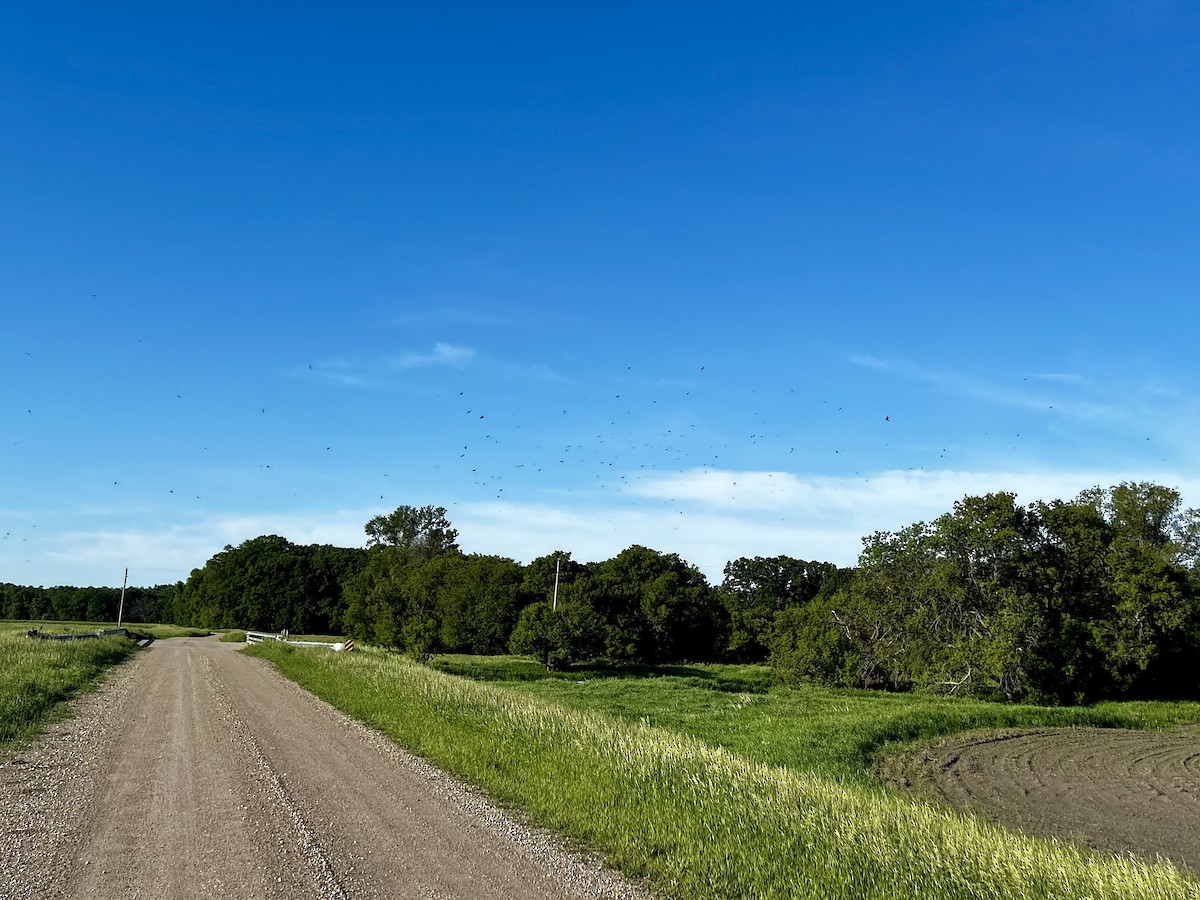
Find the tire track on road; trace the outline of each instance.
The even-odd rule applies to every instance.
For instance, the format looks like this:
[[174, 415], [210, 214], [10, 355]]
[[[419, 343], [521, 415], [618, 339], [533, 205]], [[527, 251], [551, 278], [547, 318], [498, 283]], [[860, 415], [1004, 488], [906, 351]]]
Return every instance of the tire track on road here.
[[147, 664], [138, 668], [132, 690], [137, 699], [129, 715], [120, 720], [106, 769], [86, 813], [59, 893], [48, 892], [47, 897], [198, 898], [220, 897], [307, 898], [321, 896], [295, 863], [297, 838], [286, 831], [287, 818], [258, 771], [258, 762], [219, 701], [219, 682], [202, 647], [190, 640], [149, 650]]
[[216, 671], [211, 657], [204, 657], [206, 674], [212, 684], [215, 698], [227, 719], [230, 733], [242, 741], [246, 753], [255, 760], [262, 778], [291, 822], [297, 838], [296, 842], [303, 857], [313, 872], [315, 883], [321, 897], [337, 900], [351, 900], [335, 873], [333, 866], [325, 849], [293, 800], [281, 775], [270, 764], [258, 743], [244, 721], [240, 720]]

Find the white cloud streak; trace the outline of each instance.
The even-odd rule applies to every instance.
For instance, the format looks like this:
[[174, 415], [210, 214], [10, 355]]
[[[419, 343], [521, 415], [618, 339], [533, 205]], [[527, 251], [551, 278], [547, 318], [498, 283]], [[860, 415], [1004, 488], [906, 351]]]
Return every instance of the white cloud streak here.
[[428, 352], [409, 351], [398, 355], [372, 359], [350, 359], [343, 357], [334, 357], [323, 359], [305, 367], [291, 370], [289, 375], [315, 377], [331, 383], [350, 387], [367, 388], [377, 387], [399, 373], [422, 368], [444, 367], [463, 368], [477, 358], [477, 352], [472, 348], [445, 342], [436, 342]]
[[477, 355], [473, 349], [442, 342], [437, 342], [430, 353], [406, 353], [388, 360], [385, 365], [386, 369], [403, 371], [411, 368], [445, 365], [457, 367], [462, 367]]
[[1157, 477], [1098, 471], [943, 471], [881, 472], [862, 478], [804, 476], [791, 473], [696, 469], [674, 475], [635, 481], [627, 492], [650, 502], [634, 509], [574, 508], [499, 503], [459, 506], [454, 515], [466, 548], [511, 556], [524, 562], [557, 549], [571, 550], [578, 560], [605, 560], [634, 542], [677, 554], [701, 568], [712, 582], [720, 582], [725, 562], [744, 556], [788, 555], [849, 565], [856, 563], [862, 538], [879, 530], [894, 530], [939, 516], [964, 497], [1002, 491], [1015, 492], [1019, 504], [1072, 498], [1091, 486], [1109, 486], [1128, 480], [1151, 480], [1181, 490], [1186, 506], [1200, 502], [1200, 480], [1160, 473]]
[[1026, 381], [1030, 379], [1047, 387], [1041, 390], [1012, 388], [960, 373], [932, 370], [907, 363], [881, 359], [868, 355], [853, 355], [849, 361], [859, 367], [879, 370], [913, 381], [930, 385], [944, 391], [977, 400], [1020, 409], [1044, 411], [1051, 407], [1059, 413], [1069, 415], [1081, 421], [1109, 420], [1122, 421], [1128, 418], [1125, 404], [1108, 401], [1096, 401], [1045, 393], [1050, 386], [1068, 386], [1076, 389], [1095, 388], [1085, 377], [1074, 373], [1044, 373], [1022, 376]]

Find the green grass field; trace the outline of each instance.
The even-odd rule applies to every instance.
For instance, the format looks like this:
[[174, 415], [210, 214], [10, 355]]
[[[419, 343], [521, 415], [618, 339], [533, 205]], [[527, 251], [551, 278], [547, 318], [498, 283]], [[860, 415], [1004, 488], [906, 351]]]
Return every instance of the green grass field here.
[[[591, 847], [665, 898], [978, 898], [1200, 898], [1200, 883], [1169, 866], [1157, 866], [1017, 834], [913, 797], [894, 795], [870, 780], [865, 767], [889, 741], [923, 738], [987, 724], [1022, 724], [1005, 716], [1082, 716], [1153, 727], [1200, 718], [1197, 705], [1141, 704], [1095, 711], [1038, 711], [897, 697], [860, 692], [761, 690], [761, 672], [733, 667], [678, 667], [666, 676], [630, 680], [607, 672], [540, 678], [525, 660], [497, 660], [492, 683], [441, 673], [379, 650], [340, 655], [264, 643], [246, 651], [272, 660], [283, 673], [427, 759], [487, 791], [503, 804], [525, 810], [532, 820]], [[476, 679], [488, 676], [489, 661], [455, 658], [439, 660], [442, 666], [471, 668]]]
[[548, 672], [539, 663], [520, 657], [446, 656], [433, 660], [436, 668], [582, 711], [593, 711], [686, 734], [758, 762], [791, 767], [828, 777], [847, 778], [868, 785], [879, 785], [870, 775], [882, 756], [900, 753], [912, 743], [931, 743], [946, 735], [987, 728], [1046, 727], [1112, 727], [1158, 729], [1200, 723], [1200, 703], [1132, 702], [1104, 703], [1089, 707], [1045, 707], [991, 703], [983, 701], [809, 686], [790, 688], [773, 686], [769, 667], [700, 664], [635, 670], [629, 674], [609, 669], [580, 669], [565, 673]]
[[[171, 624], [143, 623], [124, 623], [124, 627], [136, 632], [149, 635], [157, 639], [165, 639], [185, 637], [205, 637], [212, 633], [208, 630], [179, 626]], [[107, 626], [92, 626], [95, 627], [115, 627], [115, 625]]]

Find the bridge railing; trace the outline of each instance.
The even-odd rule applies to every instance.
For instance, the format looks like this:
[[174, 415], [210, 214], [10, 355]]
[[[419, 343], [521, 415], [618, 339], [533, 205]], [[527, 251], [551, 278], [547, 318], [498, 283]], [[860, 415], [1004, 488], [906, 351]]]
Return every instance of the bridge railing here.
[[278, 634], [250, 631], [246, 631], [246, 643], [251, 644], [272, 640], [295, 646], [311, 646], [328, 648], [336, 652], [346, 652], [354, 650], [354, 641], [350, 639], [342, 642], [331, 643], [327, 642], [294, 640], [290, 638], [290, 633], [286, 630]]

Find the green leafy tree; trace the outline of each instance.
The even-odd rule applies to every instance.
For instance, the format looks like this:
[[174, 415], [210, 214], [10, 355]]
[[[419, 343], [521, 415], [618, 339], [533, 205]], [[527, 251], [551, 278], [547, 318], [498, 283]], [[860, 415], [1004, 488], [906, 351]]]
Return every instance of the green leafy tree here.
[[1200, 597], [1192, 547], [1197, 514], [1181, 508], [1177, 492], [1152, 484], [1123, 484], [1107, 490], [1093, 489], [1073, 502], [1036, 503], [1022, 509], [1007, 492], [965, 498], [933, 522], [868, 536], [852, 579], [846, 587], [777, 617], [772, 634], [772, 660], [784, 680], [808, 677], [868, 687], [923, 690], [1000, 699], [1051, 702], [1087, 702], [1108, 697], [1151, 696], [1200, 696], [1200, 680], [1191, 661], [1200, 650]]
[[194, 570], [181, 588], [159, 590], [159, 608], [171, 607], [177, 624], [211, 628], [242, 628], [277, 631], [287, 629], [296, 632], [326, 632], [340, 628], [345, 602], [342, 583], [365, 563], [365, 550], [296, 545], [278, 535], [266, 535], [248, 540], [236, 547], [228, 546], [214, 556], [200, 569]]
[[561, 593], [588, 572], [588, 568], [572, 559], [570, 552], [560, 550], [534, 559], [524, 568], [522, 593], [532, 600], [541, 600], [554, 601], [556, 579]]
[[796, 559], [786, 556], [743, 558], [729, 562], [724, 568], [724, 580], [720, 588], [720, 598], [728, 613], [730, 632], [728, 652], [732, 659], [743, 662], [756, 662], [765, 659], [768, 653], [769, 635], [778, 614], [788, 606], [809, 603], [840, 571], [831, 563]]
[[346, 629], [356, 640], [398, 650], [403, 646], [402, 628], [406, 604], [403, 587], [408, 565], [401, 551], [393, 547], [377, 547], [369, 552], [366, 564], [345, 586], [347, 605], [343, 618]]
[[521, 612], [510, 638], [509, 649], [513, 654], [532, 656], [549, 669], [562, 669], [575, 660], [566, 629], [563, 617], [546, 601], [537, 601], [526, 606]]
[[1127, 482], [1105, 490], [1096, 488], [1083, 492], [1076, 502], [1093, 508], [1110, 526], [1111, 537], [1106, 558], [1109, 604], [1094, 628], [1113, 696], [1195, 696], [1200, 693], [1200, 681], [1193, 665], [1185, 662], [1200, 650], [1200, 596], [1197, 591], [1196, 569], [1200, 511], [1183, 508], [1179, 491], [1156, 484]]
[[438, 595], [437, 604], [441, 644], [447, 651], [486, 655], [504, 653], [521, 609], [529, 601], [524, 589], [525, 579], [522, 567], [513, 560], [498, 556], [472, 554], [461, 557], [445, 555], [439, 558], [450, 561], [446, 577]]
[[548, 668], [562, 670], [574, 663], [585, 662], [598, 658], [602, 652], [604, 624], [594, 609], [584, 603], [564, 602], [555, 607], [547, 601], [536, 601], [522, 609], [508, 646], [513, 654], [532, 656]]
[[1031, 507], [1040, 531], [1029, 563], [1029, 583], [1035, 609], [1029, 612], [1030, 625], [1024, 633], [1028, 655], [1029, 698], [1040, 702], [1078, 703], [1113, 693], [1100, 636], [1101, 625], [1111, 609], [1109, 560], [1108, 555], [1113, 535], [1112, 528], [1092, 505], [1057, 501], [1036, 503]]
[[457, 532], [450, 524], [444, 507], [425, 506], [421, 507], [401, 506], [387, 516], [377, 516], [368, 521], [364, 527], [368, 536], [367, 547], [388, 546], [399, 548], [411, 562], [419, 563], [439, 554], [458, 551]]
[[457, 532], [448, 521], [445, 508], [400, 506], [390, 515], [373, 517], [364, 527], [367, 536], [367, 561], [361, 571], [347, 583], [345, 621], [347, 630], [358, 639], [393, 649], [403, 650], [420, 659], [443, 647], [442, 620], [439, 599], [462, 557], [457, 544]]
[[767, 634], [770, 650], [770, 660], [778, 678], [785, 683], [808, 681], [848, 687], [857, 686], [865, 681], [860, 657], [851, 634], [844, 624], [848, 597], [842, 593], [827, 597], [821, 596], [804, 603], [785, 606], [774, 618]]
[[728, 622], [724, 608], [700, 571], [684, 561], [676, 554], [666, 554], [635, 544], [609, 560], [597, 564], [571, 585], [569, 596], [572, 600], [589, 606], [604, 624], [604, 656], [614, 662], [650, 663], [711, 660], [718, 659], [727, 640]]
[[86, 620], [93, 622], [102, 622], [115, 621], [119, 599], [119, 591], [100, 589], [88, 589]]

